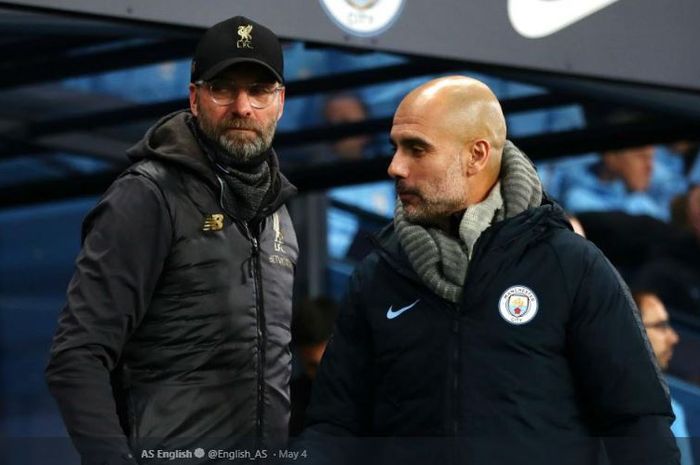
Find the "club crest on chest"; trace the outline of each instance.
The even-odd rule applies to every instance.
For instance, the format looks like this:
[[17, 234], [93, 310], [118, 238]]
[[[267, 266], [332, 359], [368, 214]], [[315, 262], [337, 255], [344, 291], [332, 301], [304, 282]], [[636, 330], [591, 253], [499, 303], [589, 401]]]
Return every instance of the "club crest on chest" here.
[[536, 295], [530, 288], [520, 285], [510, 287], [504, 291], [499, 300], [498, 308], [500, 313], [504, 320], [511, 324], [518, 325], [524, 324], [530, 322], [536, 315], [538, 311], [538, 300]]

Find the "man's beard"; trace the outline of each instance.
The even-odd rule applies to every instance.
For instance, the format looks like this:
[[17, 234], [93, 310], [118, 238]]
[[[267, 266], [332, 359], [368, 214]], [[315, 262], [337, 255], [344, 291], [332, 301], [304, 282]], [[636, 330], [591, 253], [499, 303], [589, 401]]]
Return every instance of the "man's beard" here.
[[396, 194], [413, 194], [419, 201], [411, 205], [407, 203], [403, 204], [404, 216], [409, 222], [426, 226], [436, 225], [452, 214], [464, 209], [467, 196], [467, 190], [463, 180], [460, 175], [460, 165], [456, 164], [447, 169], [445, 178], [440, 181], [439, 185], [428, 185], [422, 190], [415, 187], [406, 187], [402, 179], [396, 182]]
[[[246, 118], [228, 117], [217, 123], [208, 118], [206, 111], [198, 105], [198, 114], [197, 121], [202, 132], [222, 150], [231, 156], [234, 161], [246, 162], [256, 158], [268, 150], [271, 146], [276, 128], [277, 120], [273, 118], [268, 125], [264, 126]], [[256, 135], [252, 140], [235, 131], [228, 132], [232, 128], [253, 130]]]
[[464, 209], [464, 197], [454, 198], [435, 198], [431, 195], [427, 196], [416, 190], [410, 189], [405, 191], [407, 193], [412, 193], [420, 199], [420, 203], [413, 205], [403, 204], [404, 210], [404, 216], [409, 222], [426, 226], [436, 225], [449, 216], [454, 213]]

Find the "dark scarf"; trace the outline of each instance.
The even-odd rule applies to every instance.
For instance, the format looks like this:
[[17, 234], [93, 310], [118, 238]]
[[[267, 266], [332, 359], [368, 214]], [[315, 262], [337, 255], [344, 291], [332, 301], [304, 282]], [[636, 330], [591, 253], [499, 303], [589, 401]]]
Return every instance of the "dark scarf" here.
[[190, 121], [190, 127], [200, 146], [210, 161], [218, 178], [224, 181], [225, 186], [222, 198], [225, 210], [239, 219], [249, 221], [258, 216], [273, 185], [273, 175], [268, 161], [271, 154], [271, 148], [256, 157], [245, 161], [236, 160], [217, 143], [208, 138], [200, 129], [194, 117]]

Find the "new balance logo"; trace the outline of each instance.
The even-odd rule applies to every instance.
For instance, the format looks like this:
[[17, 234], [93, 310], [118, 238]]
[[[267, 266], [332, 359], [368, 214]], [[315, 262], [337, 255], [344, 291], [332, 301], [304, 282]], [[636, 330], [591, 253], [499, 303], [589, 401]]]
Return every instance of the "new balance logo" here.
[[202, 230], [205, 231], [217, 231], [223, 229], [224, 225], [224, 214], [213, 214], [209, 215], [205, 218], [204, 224]]

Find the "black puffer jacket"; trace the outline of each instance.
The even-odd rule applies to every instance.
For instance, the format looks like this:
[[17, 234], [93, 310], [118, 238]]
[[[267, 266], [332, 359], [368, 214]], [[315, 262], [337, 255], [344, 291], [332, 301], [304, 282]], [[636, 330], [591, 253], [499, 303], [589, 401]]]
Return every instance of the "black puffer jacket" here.
[[291, 220], [283, 204], [295, 190], [278, 171], [274, 152], [269, 155], [274, 184], [259, 217], [248, 223], [237, 220], [234, 212], [224, 212], [220, 200], [225, 184], [219, 182], [188, 127], [189, 112], [180, 112], [161, 119], [129, 153], [136, 163], [117, 179], [85, 220], [82, 247], [52, 347], [47, 373], [48, 384], [60, 407], [68, 429], [86, 463], [133, 463], [143, 458], [154, 464], [154, 457], [141, 451], [259, 446], [286, 442], [289, 404], [291, 297], [298, 247]]
[[[457, 306], [435, 295], [417, 278], [391, 227], [381, 233], [377, 249], [355, 270], [347, 299], [319, 369], [301, 445], [320, 464], [352, 457], [347, 463], [448, 463], [478, 465], [596, 464], [607, 453], [612, 464], [672, 465], [678, 462], [676, 445], [669, 428], [673, 416], [667, 395], [627, 290], [605, 257], [590, 243], [570, 231], [559, 207], [547, 204], [491, 226], [479, 237], [469, 268], [461, 302]], [[325, 461], [325, 453], [339, 455]]]

